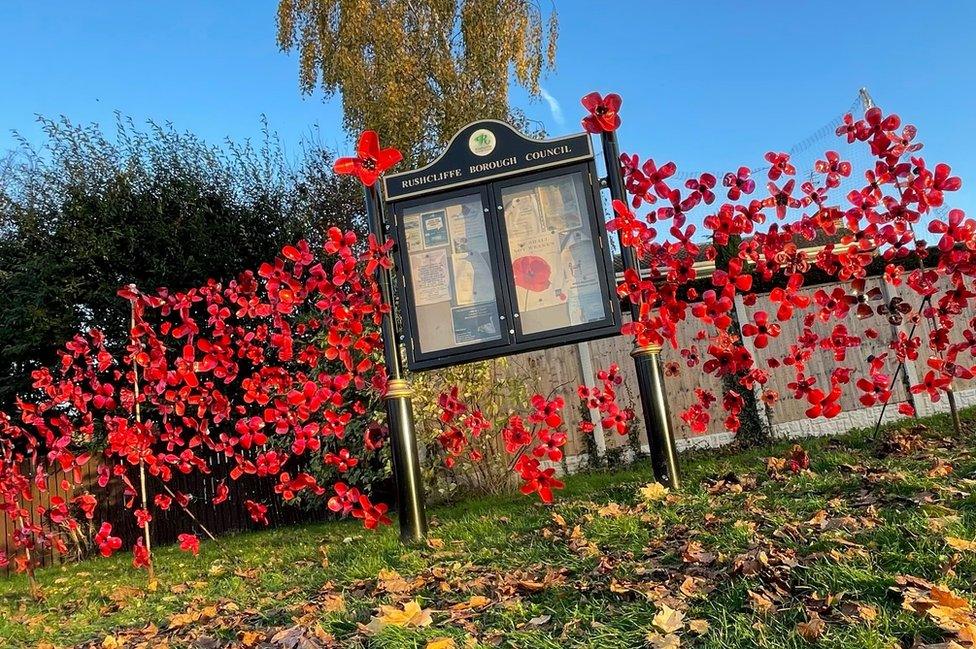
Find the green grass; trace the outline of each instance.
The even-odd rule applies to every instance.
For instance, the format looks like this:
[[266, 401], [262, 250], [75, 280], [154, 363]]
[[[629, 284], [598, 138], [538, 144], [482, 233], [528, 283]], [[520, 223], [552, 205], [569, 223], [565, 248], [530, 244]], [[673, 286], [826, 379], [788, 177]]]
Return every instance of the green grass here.
[[[930, 418], [923, 446], [908, 452], [885, 453], [866, 431], [802, 442], [812, 460], [812, 473], [774, 478], [767, 474], [765, 457], [785, 455], [790, 443], [735, 453], [723, 450], [682, 455], [685, 486], [662, 503], [642, 504], [638, 490], [649, 481], [650, 469], [644, 462], [613, 472], [593, 472], [572, 476], [553, 507], [517, 495], [469, 500], [431, 510], [431, 546], [405, 547], [398, 543], [395, 526], [372, 533], [355, 522], [333, 522], [230, 536], [202, 544], [199, 558], [170, 547], [156, 549], [158, 587], [148, 589], [145, 573], [133, 569], [127, 554], [39, 571], [43, 600], [31, 599], [24, 576], [0, 579], [0, 635], [4, 646], [101, 644], [191, 646], [205, 635], [221, 645], [260, 644], [284, 628], [332, 636], [340, 647], [423, 647], [434, 637], [452, 637], [459, 646], [554, 647], [645, 647], [655, 614], [666, 605], [684, 611], [687, 620], [704, 619], [711, 628], [702, 636], [680, 629], [682, 647], [809, 647], [795, 627], [816, 609], [826, 624], [817, 646], [878, 648], [952, 639], [924, 616], [902, 608], [900, 595], [891, 589], [900, 574], [936, 581], [972, 598], [976, 581], [976, 552], [951, 550], [945, 536], [976, 540], [976, 457], [973, 453], [973, 412], [966, 412], [965, 436], [953, 439], [946, 416]], [[382, 604], [402, 604], [413, 599], [432, 611], [433, 623], [420, 629], [388, 626], [375, 635], [362, 632]], [[756, 480], [740, 492], [710, 492], [707, 478], [727, 475]], [[839, 603], [857, 602], [874, 607], [878, 617], [870, 622], [843, 616]], [[381, 570], [396, 570], [407, 583], [390, 593], [377, 580]], [[750, 591], [775, 596], [774, 611], [761, 613], [751, 603]], [[743, 557], [767, 557], [764, 567], [752, 573], [741, 568]], [[451, 608], [482, 595], [488, 602], [466, 614]], [[928, 475], [936, 459], [953, 465], [948, 476]], [[687, 577], [697, 578], [701, 593], [683, 593], [680, 587]], [[713, 560], [687, 562], [688, 543]], [[202, 618], [179, 624], [183, 613], [202, 614]], [[345, 610], [328, 605], [341, 594]], [[610, 502], [620, 505], [620, 511], [603, 510]], [[565, 528], [555, 522], [554, 513], [566, 520]]]

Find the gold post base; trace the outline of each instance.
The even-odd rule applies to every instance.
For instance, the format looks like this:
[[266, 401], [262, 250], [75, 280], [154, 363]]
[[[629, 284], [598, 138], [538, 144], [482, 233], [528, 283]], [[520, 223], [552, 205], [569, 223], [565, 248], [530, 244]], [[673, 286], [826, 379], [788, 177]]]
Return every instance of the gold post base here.
[[389, 379], [387, 386], [387, 390], [383, 397], [385, 399], [392, 399], [406, 397], [412, 397], [412, 391], [407, 381], [401, 378], [402, 379]]

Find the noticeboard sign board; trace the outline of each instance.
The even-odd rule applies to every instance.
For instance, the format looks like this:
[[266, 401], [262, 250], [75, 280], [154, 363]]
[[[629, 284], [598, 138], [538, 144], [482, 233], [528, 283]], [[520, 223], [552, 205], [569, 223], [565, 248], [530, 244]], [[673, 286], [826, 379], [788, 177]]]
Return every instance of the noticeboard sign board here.
[[384, 177], [387, 211], [395, 220], [397, 288], [405, 332], [408, 368], [422, 370], [614, 335], [620, 330], [619, 303], [615, 295], [612, 264], [589, 136], [585, 133], [548, 140], [529, 139], [504, 122], [488, 120], [466, 126], [451, 141], [442, 155], [426, 167]]

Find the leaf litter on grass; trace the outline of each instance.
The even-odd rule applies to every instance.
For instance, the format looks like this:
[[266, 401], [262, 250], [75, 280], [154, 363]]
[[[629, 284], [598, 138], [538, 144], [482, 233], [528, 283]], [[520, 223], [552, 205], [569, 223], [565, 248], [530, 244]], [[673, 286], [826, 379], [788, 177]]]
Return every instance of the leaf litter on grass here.
[[[749, 646], [748, 634], [762, 634], [767, 642], [819, 644], [836, 634], [860, 629], [881, 644], [909, 640], [919, 646], [973, 648], [974, 627], [971, 590], [958, 585], [974, 582], [973, 465], [970, 440], [950, 439], [933, 430], [916, 427], [888, 433], [876, 447], [831, 440], [800, 447], [783, 447], [779, 454], [743, 461], [733, 458], [707, 464], [687, 489], [673, 493], [654, 483], [632, 483], [527, 511], [539, 525], [498, 524], [499, 534], [477, 540], [488, 551], [478, 557], [467, 550], [463, 528], [443, 519], [436, 538], [362, 579], [343, 578], [343, 559], [317, 539], [310, 548], [308, 565], [329, 576], [314, 587], [278, 578], [297, 587], [260, 594], [262, 581], [274, 568], [224, 566], [223, 575], [187, 573], [186, 580], [150, 594], [129, 585], [110, 590], [101, 613], [110, 617], [123, 613], [128, 602], [149, 596], [184, 600], [186, 605], [151, 624], [113, 631], [86, 646], [162, 647], [227, 645], [298, 649], [369, 644], [377, 637], [416, 637], [417, 646], [506, 645], [509, 632], [526, 633], [563, 646], [587, 646], [591, 634], [619, 633], [652, 647], [679, 647], [704, 642], [717, 646]], [[235, 575], [260, 595], [244, 607], [209, 588], [209, 581]], [[890, 570], [897, 566], [918, 565], [917, 575], [954, 581], [956, 588]], [[45, 613], [26, 601], [17, 615], [44, 620]], [[738, 620], [743, 636], [725, 642], [728, 620]], [[817, 450], [844, 458], [827, 469]], [[369, 537], [362, 538], [363, 553], [372, 553]]]

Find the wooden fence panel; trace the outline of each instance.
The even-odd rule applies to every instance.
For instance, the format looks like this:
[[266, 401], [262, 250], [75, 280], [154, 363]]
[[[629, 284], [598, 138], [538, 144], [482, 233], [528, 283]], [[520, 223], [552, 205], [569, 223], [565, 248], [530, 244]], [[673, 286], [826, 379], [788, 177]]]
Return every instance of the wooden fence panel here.
[[[226, 479], [229, 495], [226, 501], [218, 505], [211, 504], [218, 484], [227, 475], [234, 462], [222, 454], [201, 453], [210, 473], [175, 474], [166, 485], [174, 493], [190, 496], [187, 508], [214, 535], [239, 530], [264, 528], [252, 521], [244, 503], [248, 499], [268, 505], [267, 517], [272, 527], [325, 519], [330, 513], [323, 507], [308, 509], [283, 503], [274, 490], [274, 479], [246, 475], [237, 481]], [[32, 524], [42, 523], [36, 511], [36, 505], [49, 506], [54, 495], [67, 500], [89, 491], [97, 495], [98, 501], [92, 521], [83, 520], [82, 537], [90, 540], [102, 522], [110, 522], [113, 528], [112, 534], [121, 538], [125, 548], [130, 548], [142, 534], [136, 523], [132, 508], [126, 506], [127, 499], [122, 481], [114, 476], [105, 488], [97, 486], [97, 468], [103, 459], [97, 456], [78, 469], [82, 472], [82, 484], [72, 489], [64, 489], [61, 482], [69, 477], [62, 470], [50, 475], [43, 490], [33, 483], [30, 498], [27, 503]], [[167, 511], [152, 507], [151, 539], [154, 544], [167, 544], [175, 542], [179, 534], [186, 532], [204, 537], [205, 533], [180, 505], [174, 502]], [[16, 550], [13, 540], [16, 523], [2, 516], [3, 539], [0, 549], [13, 559]], [[62, 559], [52, 548], [46, 548], [33, 553], [35, 558], [46, 565]], [[149, 498], [156, 494], [168, 494], [161, 481], [147, 474]], [[138, 485], [138, 468], [129, 465], [127, 474], [134, 485]], [[252, 449], [246, 453], [253, 458], [261, 449]]]
[[[891, 333], [887, 321], [876, 315], [860, 320], [853, 309], [843, 321], [832, 318], [827, 322], [816, 319], [811, 329], [820, 338], [827, 337], [838, 324], [845, 324], [849, 335], [861, 337], [861, 346], [847, 349], [844, 360], [836, 359], [833, 351], [816, 348], [806, 365], [805, 376], [816, 378], [816, 386], [827, 392], [830, 385], [830, 374], [838, 366], [853, 368], [852, 381], [842, 387], [840, 404], [844, 411], [864, 408], [859, 400], [861, 393], [855, 385], [856, 379], [869, 374], [870, 357], [887, 351]], [[767, 361], [771, 358], [783, 359], [803, 331], [803, 319], [795, 314], [793, 318], [781, 323], [781, 335], [776, 338], [771, 338], [767, 347], [756, 351], [757, 365], [771, 373], [766, 389], [778, 391], [780, 400], [768, 410], [770, 423], [777, 424], [802, 420], [809, 405], [806, 400], [794, 398], [788, 384], [795, 381], [795, 367], [783, 365], [769, 370]], [[750, 319], [758, 311], [766, 311], [774, 321], [778, 305], [769, 299], [769, 293], [758, 296], [754, 305], [745, 307]], [[848, 289], [847, 284], [833, 283], [805, 289], [800, 293], [812, 299], [817, 290], [823, 290], [829, 293], [838, 286]], [[907, 392], [899, 380], [893, 390], [892, 404], [906, 400]], [[880, 278], [869, 278], [866, 289], [879, 288]], [[872, 340], [865, 333], [871, 328], [878, 332], [878, 337]], [[807, 312], [818, 310], [814, 303]]]
[[[933, 330], [930, 320], [923, 317], [918, 324], [914, 335], [921, 337], [920, 358], [912, 364], [918, 381], [922, 380], [927, 372], [932, 369], [926, 362], [930, 352], [927, 346], [928, 341]], [[971, 306], [954, 317], [955, 325], [949, 332], [949, 343], [957, 343], [965, 341], [964, 332], [970, 319], [976, 316], [976, 308]], [[900, 297], [914, 308], [918, 307], [920, 300], [917, 294], [903, 282], [900, 286], [889, 289], [893, 297]], [[932, 300], [933, 306], [937, 306], [939, 299], [954, 286], [948, 277], [941, 276], [936, 283], [938, 289]], [[959, 392], [976, 388], [976, 379], [965, 380], [956, 378], [953, 382], [954, 391]], [[964, 351], [959, 360], [964, 364], [970, 363], [973, 359]], [[901, 325], [901, 329], [907, 333], [911, 332], [912, 324], [906, 321]], [[929, 402], [929, 397], [925, 394], [921, 394], [916, 398], [921, 402]], [[935, 326], [939, 326], [937, 318]]]

